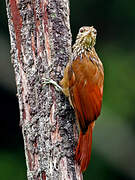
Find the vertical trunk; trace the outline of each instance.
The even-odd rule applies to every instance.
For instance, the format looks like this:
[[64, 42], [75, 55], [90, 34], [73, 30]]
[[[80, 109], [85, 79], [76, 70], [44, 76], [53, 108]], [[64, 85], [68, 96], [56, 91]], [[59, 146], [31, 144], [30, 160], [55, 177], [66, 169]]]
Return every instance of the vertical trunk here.
[[66, 97], [61, 92], [57, 93], [52, 85], [42, 86], [42, 78], [44, 77], [53, 79], [58, 83], [62, 77], [64, 68], [71, 54], [71, 35], [69, 21], [69, 7], [68, 0], [6, 0], [11, 46], [11, 57], [13, 64], [15, 73], [17, 89], [17, 93], [20, 111], [20, 124], [21, 124], [24, 141], [25, 152], [27, 168], [27, 176], [29, 180], [43, 180], [47, 179], [54, 180], [54, 179], [59, 180], [82, 179], [82, 175], [80, 174], [79, 167], [74, 163], [75, 138], [76, 126], [74, 120], [74, 113]]

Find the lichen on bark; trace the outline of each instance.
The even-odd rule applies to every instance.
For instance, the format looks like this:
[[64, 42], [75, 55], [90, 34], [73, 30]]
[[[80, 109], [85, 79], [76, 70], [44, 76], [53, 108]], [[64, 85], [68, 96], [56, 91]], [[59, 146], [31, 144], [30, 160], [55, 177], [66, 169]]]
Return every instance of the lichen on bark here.
[[69, 4], [68, 0], [12, 0], [6, 1], [11, 47], [11, 59], [14, 67], [20, 112], [20, 122], [22, 129], [27, 168], [27, 176], [29, 180], [43, 180], [47, 179], [52, 180], [56, 179], [60, 180], [75, 179], [82, 179], [82, 175], [80, 173], [78, 165], [74, 162], [74, 152], [76, 144], [75, 133], [77, 130], [76, 128], [74, 112], [65, 96], [60, 92], [56, 92], [54, 87], [50, 85], [43, 87], [43, 77], [47, 78], [51, 78], [58, 83], [62, 78], [64, 69], [71, 55], [71, 35], [69, 21]]

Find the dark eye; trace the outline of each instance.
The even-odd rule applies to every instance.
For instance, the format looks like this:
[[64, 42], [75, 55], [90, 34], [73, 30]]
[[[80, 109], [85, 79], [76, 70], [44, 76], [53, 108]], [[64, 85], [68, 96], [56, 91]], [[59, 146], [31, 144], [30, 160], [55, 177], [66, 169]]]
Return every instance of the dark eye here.
[[83, 33], [84, 31], [84, 29], [80, 29], [80, 32]]
[[95, 34], [97, 34], [97, 31], [92, 32]]

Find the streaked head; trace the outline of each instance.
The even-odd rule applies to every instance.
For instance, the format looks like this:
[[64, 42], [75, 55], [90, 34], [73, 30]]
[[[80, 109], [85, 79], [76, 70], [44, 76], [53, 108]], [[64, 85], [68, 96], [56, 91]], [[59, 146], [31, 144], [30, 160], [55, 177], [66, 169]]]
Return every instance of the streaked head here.
[[94, 46], [96, 42], [96, 37], [97, 33], [96, 29], [92, 26], [91, 27], [87, 26], [83, 26], [85, 27], [81, 27], [79, 30], [79, 32], [77, 36], [76, 41], [77, 45], [79, 43], [86, 49], [88, 49], [94, 47]]

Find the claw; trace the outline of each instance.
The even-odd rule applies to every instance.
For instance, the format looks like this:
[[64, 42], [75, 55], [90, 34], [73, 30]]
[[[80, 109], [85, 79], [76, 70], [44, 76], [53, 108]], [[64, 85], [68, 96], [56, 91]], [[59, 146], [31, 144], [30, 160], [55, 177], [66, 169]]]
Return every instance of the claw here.
[[43, 84], [45, 87], [47, 84], [51, 84], [54, 85], [55, 89], [59, 92], [63, 90], [62, 89], [54, 80], [47, 78], [43, 78], [44, 81]]

